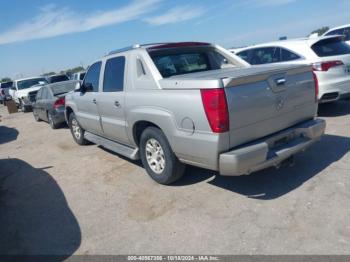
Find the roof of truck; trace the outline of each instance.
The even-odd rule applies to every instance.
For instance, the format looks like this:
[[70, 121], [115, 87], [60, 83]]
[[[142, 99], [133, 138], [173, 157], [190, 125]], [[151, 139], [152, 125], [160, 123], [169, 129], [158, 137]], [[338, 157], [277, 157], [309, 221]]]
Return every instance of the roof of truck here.
[[165, 42], [161, 43], [155, 43], [141, 44], [137, 44], [119, 49], [109, 52], [106, 56], [115, 54], [141, 48], [146, 49], [157, 49], [168, 48], [183, 47], [202, 46], [208, 46], [212, 45], [210, 43], [202, 42]]

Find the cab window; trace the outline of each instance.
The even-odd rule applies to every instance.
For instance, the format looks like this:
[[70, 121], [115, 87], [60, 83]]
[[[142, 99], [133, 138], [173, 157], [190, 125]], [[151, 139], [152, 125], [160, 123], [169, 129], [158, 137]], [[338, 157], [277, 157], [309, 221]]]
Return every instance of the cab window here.
[[90, 92], [98, 92], [99, 88], [99, 83], [101, 67], [102, 62], [97, 62], [90, 66], [86, 74], [83, 85], [88, 86], [86, 85], [91, 85], [93, 90]]
[[117, 57], [107, 60], [105, 67], [104, 77], [103, 88], [103, 92], [118, 92], [123, 91], [124, 85], [124, 77], [125, 61], [125, 57]]

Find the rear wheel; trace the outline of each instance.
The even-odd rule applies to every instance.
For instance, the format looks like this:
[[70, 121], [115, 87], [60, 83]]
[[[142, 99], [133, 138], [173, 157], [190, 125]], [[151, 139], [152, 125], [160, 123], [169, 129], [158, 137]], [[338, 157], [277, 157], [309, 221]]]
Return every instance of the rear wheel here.
[[88, 144], [88, 141], [84, 139], [84, 135], [85, 131], [79, 124], [76, 118], [74, 113], [71, 113], [69, 117], [69, 127], [71, 131], [74, 141], [80, 145], [84, 145]]
[[50, 125], [51, 128], [53, 129], [57, 129], [59, 126], [57, 123], [56, 124], [51, 114], [49, 112], [48, 114], [48, 121]]
[[182, 177], [184, 173], [185, 169], [185, 165], [180, 162], [172, 150], [165, 136], [161, 130], [157, 128], [153, 127], [147, 127], [143, 132], [141, 136], [140, 143], [140, 149], [141, 159], [144, 167], [149, 175], [157, 182], [161, 184], [167, 185], [172, 183], [176, 181]]

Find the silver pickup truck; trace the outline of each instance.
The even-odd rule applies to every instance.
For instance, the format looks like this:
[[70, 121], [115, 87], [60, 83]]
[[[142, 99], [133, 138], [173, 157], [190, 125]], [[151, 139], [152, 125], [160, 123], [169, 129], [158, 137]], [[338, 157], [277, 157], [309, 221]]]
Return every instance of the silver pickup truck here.
[[248, 66], [240, 59], [221, 47], [206, 43], [185, 42], [144, 45], [139, 45], [112, 52], [90, 66], [82, 83], [77, 83], [76, 90], [66, 96], [65, 116], [74, 139], [79, 144], [85, 144], [89, 141], [134, 160], [140, 159], [148, 173], [157, 183], [170, 184], [183, 176], [186, 164], [217, 171], [222, 175], [231, 176], [243, 175], [272, 166], [278, 166], [289, 159], [295, 154], [306, 149], [323, 135], [325, 130], [325, 121], [315, 118], [317, 110], [317, 86], [314, 81], [311, 66], [275, 66], [271, 65], [255, 67]]

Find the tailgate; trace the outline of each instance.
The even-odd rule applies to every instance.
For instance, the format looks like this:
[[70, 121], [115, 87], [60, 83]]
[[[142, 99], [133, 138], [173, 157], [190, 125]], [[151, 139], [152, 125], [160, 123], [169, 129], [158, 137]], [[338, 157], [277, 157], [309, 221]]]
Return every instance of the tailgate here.
[[251, 73], [247, 69], [244, 75], [232, 78], [228, 77], [222, 79], [226, 94], [230, 120], [230, 148], [255, 140], [292, 126], [303, 121], [314, 118], [317, 110], [317, 104], [315, 98], [315, 89], [311, 67], [309, 66], [293, 66], [279, 68], [266, 66], [261, 66], [257, 67], [252, 67]]

